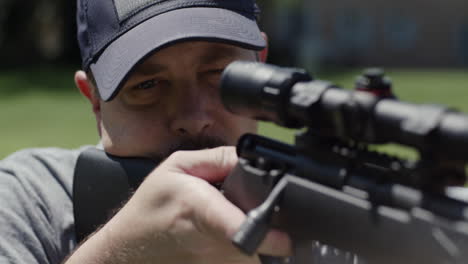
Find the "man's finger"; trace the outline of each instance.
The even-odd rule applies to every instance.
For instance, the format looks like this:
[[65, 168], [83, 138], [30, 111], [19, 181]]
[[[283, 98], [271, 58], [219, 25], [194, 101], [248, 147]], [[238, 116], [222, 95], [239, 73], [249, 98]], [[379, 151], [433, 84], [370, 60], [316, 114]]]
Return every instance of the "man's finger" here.
[[[219, 193], [216, 195], [205, 196], [210, 199], [200, 204], [198, 210], [194, 210], [200, 214], [198, 214], [195, 221], [202, 232], [208, 232], [212, 235], [217, 236], [224, 240], [227, 239], [232, 239], [234, 235], [239, 229], [242, 224], [246, 219], [246, 215], [238, 208], [230, 202], [223, 196]], [[265, 239], [260, 246], [258, 252], [260, 254], [275, 256], [289, 256], [292, 252], [292, 243], [289, 237], [286, 233], [276, 230], [272, 230], [267, 235]]]
[[288, 234], [284, 232], [277, 230], [272, 230], [267, 233], [266, 239], [261, 243], [257, 253], [261, 254], [275, 256], [291, 256], [293, 251], [292, 246], [292, 242]]
[[234, 167], [237, 163], [238, 160], [235, 148], [233, 147], [218, 147], [218, 148], [196, 151], [182, 151], [174, 153], [168, 160], [166, 164], [171, 171], [186, 174], [200, 178], [212, 183], [220, 182], [224, 180], [224, 179]]

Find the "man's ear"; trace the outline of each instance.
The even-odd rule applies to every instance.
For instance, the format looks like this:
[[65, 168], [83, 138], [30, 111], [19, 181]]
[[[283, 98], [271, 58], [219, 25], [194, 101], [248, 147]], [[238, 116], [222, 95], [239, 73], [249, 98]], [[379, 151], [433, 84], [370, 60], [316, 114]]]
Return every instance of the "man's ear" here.
[[87, 75], [84, 71], [77, 71], [74, 78], [75, 84], [80, 91], [82, 95], [86, 97], [90, 102], [92, 105], [93, 111], [97, 116], [100, 112], [100, 100], [98, 94], [94, 89], [98, 89], [89, 81], [89, 79]]
[[259, 61], [265, 63], [268, 57], [268, 53], [269, 49], [268, 44], [268, 35], [267, 37], [266, 33], [263, 32], [261, 33], [266, 42], [266, 46], [263, 50], [258, 53]]

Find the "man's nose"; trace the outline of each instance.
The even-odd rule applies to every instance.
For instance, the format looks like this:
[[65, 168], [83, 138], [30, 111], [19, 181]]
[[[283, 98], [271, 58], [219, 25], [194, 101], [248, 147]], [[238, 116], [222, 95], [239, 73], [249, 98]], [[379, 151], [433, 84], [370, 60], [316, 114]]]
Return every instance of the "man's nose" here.
[[188, 136], [193, 137], [201, 135], [207, 132], [210, 128], [214, 122], [209, 118], [205, 117], [201, 115], [196, 116], [192, 115], [188, 115], [184, 118], [179, 118], [173, 123], [172, 131], [180, 136]]
[[184, 99], [178, 101], [178, 105], [175, 106], [175, 112], [174, 118], [171, 123], [171, 130], [179, 136], [188, 136], [192, 137], [201, 135], [207, 132], [215, 123], [214, 116], [212, 99], [207, 97], [209, 95], [203, 94], [186, 94]]

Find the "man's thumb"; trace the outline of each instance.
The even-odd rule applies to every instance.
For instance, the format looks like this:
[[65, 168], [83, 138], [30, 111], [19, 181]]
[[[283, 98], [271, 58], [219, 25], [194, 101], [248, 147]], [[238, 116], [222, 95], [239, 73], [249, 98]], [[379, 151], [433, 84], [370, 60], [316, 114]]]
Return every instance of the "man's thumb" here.
[[218, 148], [196, 151], [181, 151], [175, 153], [168, 158], [166, 165], [170, 166], [170, 170], [177, 172], [186, 174], [197, 177], [212, 183], [222, 182], [234, 167], [238, 160], [235, 148], [233, 147], [218, 147]]

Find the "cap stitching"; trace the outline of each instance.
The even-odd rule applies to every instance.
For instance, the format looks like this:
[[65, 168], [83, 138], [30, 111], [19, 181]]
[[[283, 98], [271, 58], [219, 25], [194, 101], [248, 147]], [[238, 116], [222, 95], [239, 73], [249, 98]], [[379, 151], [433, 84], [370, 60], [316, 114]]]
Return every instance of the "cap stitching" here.
[[[122, 31], [120, 35], [126, 34], [124, 33], [125, 32], [139, 24], [143, 23], [144, 22], [149, 18], [161, 15], [170, 11], [173, 11], [177, 9], [180, 9], [192, 7], [196, 8], [197, 7], [221, 7], [223, 6], [217, 3], [202, 2], [198, 1], [199, 2], [189, 2], [181, 4], [172, 5], [166, 8], [161, 10], [156, 14], [150, 14], [146, 16], [143, 17], [143, 19], [137, 21], [129, 24], [123, 27], [123, 32]], [[247, 12], [247, 10], [242, 10], [230, 8], [222, 8], [227, 10], [236, 11], [242, 11]], [[256, 13], [256, 11], [255, 7], [252, 11], [252, 12]], [[141, 12], [144, 9], [140, 9], [139, 11], [134, 14]], [[112, 39], [112, 37], [107, 40], [108, 41]], [[197, 6], [193, 5], [195, 4], [199, 4]]]
[[[196, 7], [193, 5], [206, 6], [218, 6], [216, 7], [223, 6], [223, 5], [218, 2], [206, 1], [191, 1], [193, 2], [189, 2], [176, 4], [165, 9], [158, 14], [161, 14], [168, 11], [166, 10], [168, 9], [185, 7], [190, 6]], [[156, 1], [148, 3], [137, 9], [131, 12], [122, 18], [121, 21], [125, 21], [126, 20], [145, 9], [149, 7], [157, 4], [161, 4], [164, 0], [158, 0], [160, 1]], [[233, 8], [228, 8], [231, 10], [236, 10], [240, 11], [258, 13], [258, 8], [255, 3], [252, 4], [254, 4], [252, 8], [247, 8], [246, 5], [245, 0], [242, 4], [242, 8], [235, 9]], [[171, 1], [176, 1], [174, 0], [168, 0]]]
[[[127, 14], [121, 19], [120, 18], [120, 23], [121, 23], [126, 20], [138, 13], [149, 7], [157, 4], [161, 4], [163, 0], [159, 0], [157, 1], [149, 2], [145, 4], [139, 8]], [[168, 0], [171, 1], [175, 1], [173, 0]]]
[[[144, 17], [136, 22], [129, 24], [125, 26], [120, 30], [119, 34], [113, 35], [107, 38], [103, 41], [104, 45], [98, 49], [96, 49], [102, 51], [105, 47], [109, 45], [116, 39], [120, 37], [137, 25], [142, 23], [152, 17], [158, 16], [165, 13], [179, 9], [193, 7], [220, 7], [221, 5], [215, 3], [211, 3], [189, 2], [188, 3], [180, 4], [171, 6], [164, 9], [156, 14], [150, 14]], [[225, 9], [235, 11], [240, 11], [242, 10], [223, 8]], [[99, 52], [97, 53], [96, 53], [94, 57], [98, 57]], [[193, 4], [200, 4], [200, 6], [193, 6]], [[143, 8], [138, 12], [142, 12]]]
[[[130, 28], [135, 26], [137, 24], [142, 23], [148, 19], [152, 17], [161, 15], [170, 11], [173, 11], [179, 9], [193, 7], [193, 8], [200, 7], [207, 7], [220, 6], [218, 5], [214, 5], [213, 3], [203, 2], [185, 2], [187, 3], [177, 4], [171, 5], [167, 7], [160, 10], [159, 11], [156, 15], [154, 14], [150, 14], [146, 16], [144, 16], [142, 20], [132, 23], [129, 24], [124, 27], [127, 30], [130, 26]], [[139, 11], [132, 14], [132, 16], [136, 14], [136, 13], [143, 12], [141, 11], [145, 9], [140, 9]], [[199, 5], [194, 5], [194, 4], [198, 4]], [[148, 8], [149, 6], [145, 7]]]
[[[91, 41], [92, 53], [94, 53], [98, 50], [96, 47], [96, 43], [95, 34], [91, 31], [93, 30], [88, 30], [89, 32], [89, 39], [93, 41]], [[89, 21], [88, 5], [88, 1], [86, 1], [86, 9], [87, 21]], [[96, 56], [96, 53], [95, 56], [91, 56], [94, 57]]]
[[[84, 6], [86, 19], [86, 23], [87, 25], [89, 20], [88, 9], [88, 1], [85, 1]], [[87, 44], [89, 45], [91, 44], [90, 41], [91, 43], [89, 36], [88, 36], [87, 40]], [[88, 29], [87, 31], [86, 29], [86, 34], [88, 35], [90, 34]]]
[[[94, 51], [94, 45], [91, 40], [91, 33], [89, 29], [89, 27], [86, 31], [87, 38], [87, 45], [91, 47], [92, 51], [88, 54], [87, 53], [87, 58], [84, 63], [85, 68], [89, 68], [90, 61], [92, 60]], [[89, 22], [88, 5], [88, 1], [84, 1], [84, 10], [86, 18], [86, 24], [90, 23]], [[87, 25], [86, 25], [87, 27], [89, 26]]]
[[120, 22], [121, 22], [117, 9], [116, 5], [114, 0], [112, 1], [113, 3], [113, 8], [115, 17], [117, 18], [119, 22], [118, 25], [119, 23], [119, 29], [120, 27]]
[[[207, 7], [214, 8], [219, 7], [228, 10], [242, 12], [251, 12], [257, 15], [260, 11], [257, 5], [254, 4], [253, 8], [249, 10], [242, 8], [229, 8], [223, 7], [223, 5], [217, 2], [197, 1], [193, 1], [189, 2], [172, 4], [165, 8], [160, 10], [155, 14], [151, 13], [143, 17], [137, 21], [126, 25], [120, 28], [119, 32], [101, 41], [101, 43], [105, 43], [96, 49], [95, 40], [93, 36], [93, 44], [92, 42], [94, 56], [88, 59], [85, 64], [89, 67], [89, 65], [93, 60], [97, 59], [107, 46], [111, 45], [111, 43], [120, 37], [139, 24], [143, 23], [147, 20], [153, 17], [161, 15], [170, 11], [174, 11], [174, 10], [193, 7], [193, 8], [200, 7]], [[132, 16], [136, 14], [142, 12], [147, 8], [161, 2], [154, 2], [150, 4], [147, 4], [144, 8], [138, 9], [138, 11], [133, 12]], [[131, 17], [131, 16], [128, 16], [127, 19]], [[124, 21], [125, 19], [121, 20]]]

